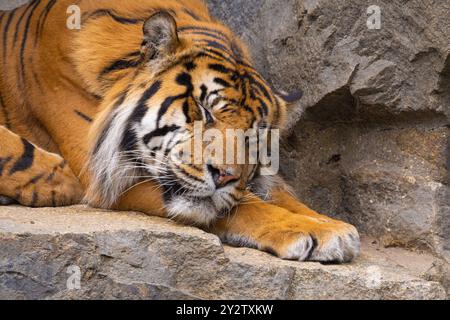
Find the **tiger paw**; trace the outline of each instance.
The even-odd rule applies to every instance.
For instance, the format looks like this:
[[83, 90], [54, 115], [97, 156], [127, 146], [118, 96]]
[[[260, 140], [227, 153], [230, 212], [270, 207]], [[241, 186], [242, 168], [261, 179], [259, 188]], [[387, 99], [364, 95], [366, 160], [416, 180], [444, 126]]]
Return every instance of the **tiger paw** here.
[[14, 198], [21, 204], [32, 207], [53, 207], [80, 204], [83, 196], [83, 189], [78, 179], [64, 161], [62, 161], [52, 167], [48, 172], [38, 173], [30, 178], [26, 183], [16, 188], [16, 194]]
[[358, 256], [360, 249], [360, 240], [359, 235], [355, 227], [349, 224], [327, 218], [320, 219], [302, 216], [296, 218], [294, 222], [279, 230], [273, 230], [271, 237], [273, 244], [261, 249], [266, 249], [283, 259], [303, 261], [330, 262], [342, 263], [351, 261]]

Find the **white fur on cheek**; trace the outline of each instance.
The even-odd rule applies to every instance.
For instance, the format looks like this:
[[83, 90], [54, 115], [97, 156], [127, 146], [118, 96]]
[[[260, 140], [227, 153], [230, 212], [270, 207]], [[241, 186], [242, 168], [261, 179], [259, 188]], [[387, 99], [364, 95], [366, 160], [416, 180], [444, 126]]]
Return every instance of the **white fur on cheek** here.
[[99, 147], [96, 153], [92, 157], [89, 164], [92, 175], [92, 179], [89, 193], [97, 194], [100, 191], [102, 198], [100, 205], [105, 208], [109, 208], [117, 199], [124, 190], [131, 185], [137, 179], [133, 178], [136, 174], [134, 169], [124, 164], [124, 158], [119, 149], [130, 115], [134, 110], [138, 100], [138, 97], [129, 99], [116, 110], [111, 116], [111, 122], [104, 140], [99, 142]]

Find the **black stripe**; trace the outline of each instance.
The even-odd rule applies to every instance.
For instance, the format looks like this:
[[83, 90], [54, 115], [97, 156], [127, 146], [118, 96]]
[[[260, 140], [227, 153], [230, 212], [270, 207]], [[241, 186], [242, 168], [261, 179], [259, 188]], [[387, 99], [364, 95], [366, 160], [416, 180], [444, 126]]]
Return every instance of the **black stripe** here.
[[144, 21], [143, 19], [129, 18], [123, 17], [116, 14], [113, 10], [107, 9], [99, 9], [92, 13], [87, 17], [87, 20], [94, 19], [102, 17], [109, 17], [113, 19], [117, 22], [123, 24], [136, 24]]
[[162, 118], [165, 114], [169, 108], [175, 101], [187, 98], [191, 96], [193, 91], [192, 79], [191, 75], [185, 72], [184, 72], [180, 74], [179, 74], [176, 79], [177, 84], [181, 85], [186, 87], [186, 92], [177, 96], [173, 96], [166, 98], [164, 102], [162, 104], [158, 112], [157, 123], [157, 127], [159, 127], [160, 122]]
[[138, 140], [136, 135], [132, 128], [133, 124], [141, 122], [143, 118], [148, 110], [147, 102], [160, 90], [162, 84], [161, 81], [157, 81], [145, 91], [137, 104], [136, 108], [135, 108], [127, 121], [127, 125], [125, 130], [123, 134], [122, 140], [120, 146], [121, 150], [127, 151], [132, 150], [135, 146]]
[[180, 127], [176, 125], [171, 125], [169, 126], [165, 126], [161, 128], [159, 128], [149, 133], [144, 136], [143, 140], [146, 145], [148, 145], [151, 140], [156, 137], [159, 137], [167, 135], [169, 133], [180, 129]]
[[92, 122], [93, 120], [92, 118], [82, 112], [78, 110], [74, 110], [74, 111], [79, 117], [88, 122]]
[[[206, 36], [215, 39], [219, 41], [221, 41], [225, 43], [229, 43], [229, 40], [214, 34], [202, 31], [189, 31], [185, 33], [187, 33], [193, 35], [197, 35]], [[182, 27], [178, 29], [178, 31], [182, 31], [183, 29], [183, 27]]]
[[190, 113], [190, 109], [188, 100], [186, 100], [183, 104], [183, 114], [185, 115], [186, 119], [186, 123], [192, 123], [192, 121], [189, 111]]
[[260, 105], [262, 108], [263, 112], [262, 116], [267, 116], [269, 111], [267, 104], [262, 100], [264, 99], [259, 98], [255, 99], [260, 103]]
[[20, 57], [21, 77], [20, 85], [22, 86], [24, 85], [25, 77], [25, 73], [24, 58], [26, 42], [28, 37], [29, 30], [31, 21], [33, 14], [40, 2], [40, 0], [37, 0], [34, 4], [34, 5], [27, 18], [27, 19], [24, 31], [20, 52]]
[[217, 84], [218, 84], [224, 87], [225, 88], [229, 88], [233, 86], [225, 80], [217, 77], [212, 80]]
[[34, 160], [34, 156], [35, 148], [31, 143], [26, 140], [22, 138], [21, 139], [24, 147], [24, 151], [22, 155], [17, 161], [14, 165], [9, 172], [10, 176], [17, 172], [25, 171], [25, 170], [29, 169], [32, 165]]
[[44, 177], [44, 174], [40, 174], [40, 175], [35, 176], [24, 185], [23, 188], [25, 188], [31, 185], [33, 185], [37, 183], [39, 181]]
[[208, 67], [209, 69], [225, 74], [230, 74], [235, 73], [235, 71], [231, 69], [228, 68], [222, 64], [209, 64]]
[[159, 110], [158, 109], [157, 125], [158, 127], [162, 118], [169, 108], [175, 101], [186, 98], [186, 95], [184, 94], [180, 94], [182, 95], [175, 96], [171, 96], [166, 98], [162, 104]]
[[13, 49], [16, 45], [16, 44], [18, 37], [19, 32], [21, 23], [25, 16], [28, 12], [35, 4], [36, 0], [32, 0], [34, 1], [29, 2], [26, 8], [23, 12], [21, 16], [19, 18], [16, 24], [16, 29], [14, 34], [13, 43]]
[[138, 56], [139, 58], [140, 56], [140, 52], [134, 52], [129, 54], [125, 57], [121, 59], [115, 61], [111, 64], [103, 69], [100, 74], [100, 77], [103, 77], [109, 73], [121, 70], [138, 67], [137, 66], [143, 61], [141, 59], [135, 60], [130, 60], [130, 58]]
[[39, 17], [36, 29], [35, 40], [34, 45], [36, 45], [39, 38], [42, 34], [45, 23], [48, 16], [51, 10], [56, 3], [57, 0], [50, 0], [47, 4], [43, 11], [41, 13]]
[[220, 51], [227, 54], [228, 55], [234, 59], [234, 56], [230, 49], [224, 45], [223, 45], [218, 42], [213, 40], [208, 40], [203, 39], [199, 40], [194, 40], [194, 42], [198, 43], [202, 46], [200, 47], [209, 47]]
[[205, 99], [207, 95], [208, 91], [208, 89], [206, 85], [202, 84], [200, 88], [201, 90], [200, 102], [205, 103]]
[[151, 85], [143, 94], [138, 102], [136, 107], [131, 115], [130, 114], [129, 122], [134, 123], [140, 122], [145, 115], [148, 110], [147, 102], [160, 90], [161, 86], [161, 81], [157, 81]]
[[181, 32], [184, 31], [192, 31], [196, 33], [202, 32], [202, 34], [207, 35], [213, 36], [227, 43], [231, 42], [228, 36], [224, 33], [218, 30], [200, 26], [184, 26], [177, 29]]
[[[181, 173], [187, 177], [196, 181], [200, 183], [204, 183], [206, 182], [202, 179], [197, 177], [190, 174], [182, 168], [181, 167], [177, 167], [177, 170]], [[195, 187], [195, 185], [191, 185], [194, 187]], [[188, 183], [190, 182], [188, 181], [187, 181]]]
[[9, 12], [9, 16], [5, 26], [3, 30], [3, 53], [4, 63], [6, 63], [7, 59], [6, 60], [7, 50], [7, 41], [9, 28], [14, 17], [16, 12], [16, 10], [14, 10]]
[[253, 76], [248, 73], [246, 73], [245, 76], [249, 81], [251, 85], [256, 85], [256, 87], [272, 104], [273, 102], [273, 98], [272, 96], [266, 88], [260, 81], [256, 80]]
[[195, 70], [196, 66], [197, 67], [195, 63], [192, 61], [188, 61], [190, 62], [186, 62], [184, 65], [187, 70], [187, 71], [191, 71]]
[[209, 48], [205, 48], [204, 50], [204, 54], [208, 57], [215, 60], [222, 62], [224, 60], [233, 65], [237, 65], [239, 63], [231, 56], [225, 56], [222, 52]]
[[6, 158], [0, 158], [0, 177], [3, 173], [3, 172], [5, 165], [7, 165], [12, 159], [12, 157], [8, 157]]

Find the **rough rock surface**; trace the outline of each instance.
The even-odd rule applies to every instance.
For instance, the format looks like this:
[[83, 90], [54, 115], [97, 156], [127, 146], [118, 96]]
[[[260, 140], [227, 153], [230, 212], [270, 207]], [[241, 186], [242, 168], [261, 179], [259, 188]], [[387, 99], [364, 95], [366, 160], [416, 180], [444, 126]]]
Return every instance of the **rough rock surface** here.
[[[117, 299], [336, 299], [446, 299], [444, 289], [433, 271], [437, 263], [431, 256], [415, 254], [397, 249], [386, 250], [373, 245], [365, 245], [362, 256], [354, 263], [341, 266], [285, 261], [251, 249], [223, 247], [217, 237], [195, 228], [181, 226], [167, 220], [149, 217], [142, 214], [99, 211], [81, 207], [49, 209], [32, 209], [20, 207], [3, 207], [0, 211], [0, 299]], [[80, 288], [73, 287], [73, 270], [80, 269]]]
[[[299, 196], [312, 207], [354, 223], [364, 233], [377, 237], [386, 245], [399, 245], [415, 248], [426, 248], [450, 261], [450, 154], [449, 150], [450, 84], [450, 3], [445, 0], [377, 1], [345, 0], [236, 0], [232, 1], [208, 0], [213, 13], [228, 24], [249, 43], [257, 67], [276, 88], [287, 90], [301, 88], [305, 92], [302, 101], [293, 108], [282, 156], [283, 162], [282, 169], [297, 191]], [[372, 5], [379, 5], [381, 14], [381, 29], [369, 29], [367, 9]]]

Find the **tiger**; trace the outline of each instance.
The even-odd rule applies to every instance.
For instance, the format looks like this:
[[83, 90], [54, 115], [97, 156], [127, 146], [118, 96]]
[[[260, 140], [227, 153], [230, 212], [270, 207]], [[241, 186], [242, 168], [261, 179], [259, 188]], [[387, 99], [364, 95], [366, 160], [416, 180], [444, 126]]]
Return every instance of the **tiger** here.
[[[202, 130], [213, 129], [220, 132], [258, 128], [283, 128], [295, 102], [301, 98], [299, 93], [289, 94], [275, 90], [254, 67], [248, 48], [230, 28], [213, 18], [205, 2], [197, 0], [33, 0], [13, 10], [0, 12], [0, 71], [0, 201], [2, 205], [19, 205], [31, 207], [55, 207], [82, 204], [115, 211], [136, 211], [152, 216], [174, 220], [178, 223], [198, 227], [219, 237], [223, 243], [233, 246], [254, 248], [287, 260], [345, 263], [357, 258], [360, 250], [360, 238], [355, 226], [318, 213], [299, 201], [280, 175], [261, 175], [261, 164], [222, 164], [206, 159], [194, 164], [172, 160], [181, 147], [190, 144], [196, 122], [204, 125]], [[78, 9], [79, 27], [69, 27], [70, 15], [74, 7]], [[206, 148], [202, 142], [197, 148]]]

